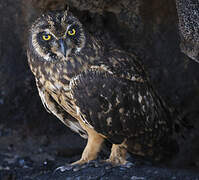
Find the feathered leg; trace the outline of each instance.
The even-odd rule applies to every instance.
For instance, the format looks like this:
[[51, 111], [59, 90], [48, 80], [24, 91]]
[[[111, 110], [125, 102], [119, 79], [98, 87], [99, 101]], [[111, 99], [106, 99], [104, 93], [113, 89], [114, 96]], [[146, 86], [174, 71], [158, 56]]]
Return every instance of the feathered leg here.
[[71, 164], [74, 165], [79, 164], [83, 164], [88, 162], [97, 158], [97, 155], [98, 153], [101, 149], [102, 144], [104, 140], [104, 138], [98, 133], [94, 130], [86, 126], [84, 125], [86, 124], [80, 123], [84, 130], [85, 129], [87, 131], [88, 135], [88, 139], [87, 144], [82, 154], [82, 155], [81, 159]]
[[123, 165], [127, 163], [126, 159], [126, 155], [127, 151], [123, 146], [122, 144], [116, 145], [118, 144], [113, 144], [112, 146], [111, 153], [108, 160], [106, 161], [109, 162], [115, 165], [123, 164]]

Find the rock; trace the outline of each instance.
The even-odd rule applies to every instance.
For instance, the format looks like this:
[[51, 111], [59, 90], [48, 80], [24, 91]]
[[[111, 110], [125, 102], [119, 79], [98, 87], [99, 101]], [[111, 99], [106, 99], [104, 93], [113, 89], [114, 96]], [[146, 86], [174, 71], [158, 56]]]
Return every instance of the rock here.
[[179, 30], [181, 37], [181, 49], [183, 53], [184, 53], [192, 59], [198, 62], [199, 62], [199, 2], [196, 0], [192, 0], [188, 1], [184, 0], [176, 0], [176, 4], [178, 12], [179, 24]]
[[55, 180], [70, 179], [76, 179], [74, 180], [83, 179], [101, 179], [106, 180], [104, 179], [115, 180], [121, 180], [125, 179], [126, 180], [130, 179], [135, 180], [140, 180], [167, 179], [195, 179], [199, 178], [199, 174], [190, 173], [186, 171], [181, 171], [175, 170], [165, 169], [154, 167], [149, 167], [145, 166], [141, 167], [133, 167], [129, 169], [124, 170], [120, 170], [120, 167], [114, 167], [110, 170], [112, 171], [106, 169], [102, 166], [97, 168], [93, 167], [89, 167], [82, 169], [78, 171], [68, 170], [64, 172], [56, 172], [55, 174], [49, 173], [50, 174], [36, 176], [38, 180], [42, 180], [46, 178], [47, 176], [50, 180], [57, 179]]

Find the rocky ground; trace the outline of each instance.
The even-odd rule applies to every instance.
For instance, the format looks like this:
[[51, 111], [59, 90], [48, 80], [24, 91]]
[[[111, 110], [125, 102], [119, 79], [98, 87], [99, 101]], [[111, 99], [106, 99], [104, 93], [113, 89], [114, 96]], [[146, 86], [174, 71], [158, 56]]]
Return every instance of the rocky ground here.
[[[94, 162], [82, 167], [75, 167], [64, 172], [54, 171], [57, 167], [74, 161], [78, 159], [85, 145], [86, 141], [73, 133], [54, 117], [46, 112], [41, 103], [35, 85], [34, 79], [28, 67], [25, 51], [26, 41], [26, 34], [29, 23], [45, 9], [51, 1], [34, 0], [28, 1], [14, 0], [0, 0], [0, 180], [19, 180], [30, 179], [38, 180], [87, 179], [130, 179], [134, 180], [151, 179], [199, 179], [199, 108], [199, 65], [182, 53], [179, 46], [180, 42], [180, 38], [178, 28], [178, 18], [175, 1], [173, 0], [153, 0], [149, 2], [140, 0], [120, 0], [116, 1], [112, 0], [105, 1], [101, 0], [97, 1], [87, 0], [57, 0], [58, 6], [55, 2], [50, 4], [49, 9], [63, 8], [63, 4], [69, 4], [72, 12], [79, 18], [91, 33], [95, 33], [108, 39], [127, 51], [136, 53], [143, 61], [149, 73], [154, 86], [162, 97], [180, 111], [181, 116], [193, 124], [194, 128], [186, 138], [184, 144], [180, 147], [181, 151], [175, 158], [172, 164], [168, 165], [162, 164], [152, 164], [151, 162], [135, 157], [129, 156], [129, 160], [134, 164], [130, 167], [113, 167], [109, 164]], [[104, 150], [100, 157], [103, 158], [107, 157], [108, 150]]]
[[[53, 137], [51, 135], [27, 136], [22, 132], [16, 131], [3, 127], [1, 127], [0, 134], [0, 179], [3, 180], [69, 180], [76, 179], [78, 180], [99, 179], [103, 180], [108, 179], [142, 180], [149, 179], [153, 180], [155, 179], [159, 180], [164, 179], [185, 179], [189, 180], [191, 179], [195, 180], [199, 179], [199, 174], [196, 168], [187, 170], [189, 169], [169, 168], [161, 165], [155, 165], [148, 161], [130, 156], [128, 159], [130, 163], [125, 166], [121, 166], [115, 167], [110, 164], [103, 163], [99, 159], [86, 165], [72, 167], [68, 164], [80, 158], [80, 154], [85, 143], [80, 137], [74, 134], [65, 132], [62, 136], [55, 133]], [[64, 165], [68, 165], [66, 170], [64, 172], [56, 168]], [[102, 158], [106, 157], [106, 151], [99, 156]]]

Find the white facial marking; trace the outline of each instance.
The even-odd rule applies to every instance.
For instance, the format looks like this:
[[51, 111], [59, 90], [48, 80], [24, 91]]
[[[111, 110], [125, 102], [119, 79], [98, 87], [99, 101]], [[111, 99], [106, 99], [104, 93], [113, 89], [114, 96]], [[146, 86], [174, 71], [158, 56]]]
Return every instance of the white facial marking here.
[[41, 48], [37, 41], [37, 40], [35, 33], [32, 37], [32, 43], [35, 50], [37, 54], [44, 58], [46, 61], [50, 61], [50, 57], [49, 53], [47, 54], [44, 53], [44, 51], [41, 51]]
[[58, 40], [58, 39], [54, 33], [48, 29], [43, 30], [48, 34], [52, 35], [54, 38]]

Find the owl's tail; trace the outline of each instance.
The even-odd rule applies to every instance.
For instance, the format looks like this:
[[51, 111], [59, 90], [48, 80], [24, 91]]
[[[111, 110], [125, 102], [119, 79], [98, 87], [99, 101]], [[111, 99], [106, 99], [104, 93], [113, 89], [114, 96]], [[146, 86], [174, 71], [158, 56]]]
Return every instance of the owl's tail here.
[[172, 137], [172, 138], [178, 141], [183, 141], [188, 137], [189, 137], [191, 131], [192, 129], [193, 131], [194, 127], [191, 123], [189, 118], [188, 117], [186, 113], [181, 112], [177, 109], [173, 107], [169, 104], [164, 101], [160, 96], [159, 98], [160, 102], [162, 106], [162, 107], [165, 111], [166, 112], [168, 121], [171, 127], [170, 128], [172, 132], [171, 131]]

